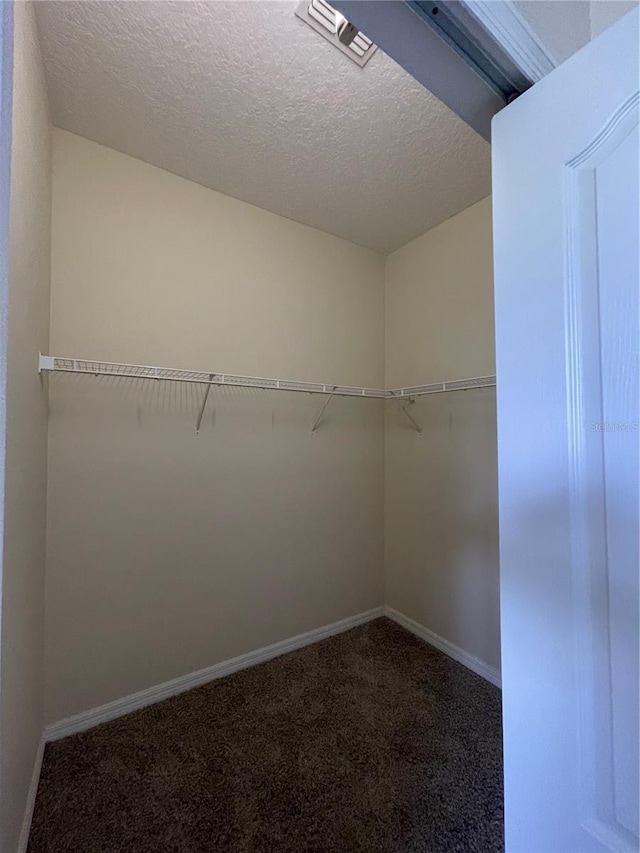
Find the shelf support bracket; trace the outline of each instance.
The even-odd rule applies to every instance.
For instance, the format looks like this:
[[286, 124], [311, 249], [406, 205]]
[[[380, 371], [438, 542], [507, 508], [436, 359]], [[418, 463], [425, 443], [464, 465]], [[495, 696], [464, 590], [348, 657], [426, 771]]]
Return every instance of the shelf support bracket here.
[[196, 434], [199, 434], [202, 421], [208, 398], [212, 385], [212, 381], [215, 374], [209, 374], [209, 383], [206, 388], [206, 389], [199, 412], [197, 420], [196, 429]]
[[[408, 412], [406, 407], [399, 402], [399, 408], [412, 428], [417, 432], [420, 437], [422, 435], [423, 429]], [[410, 398], [409, 404], [413, 404], [414, 400]]]
[[323, 417], [325, 412], [331, 401], [334, 396], [333, 391], [328, 397], [319, 413], [314, 422], [311, 428], [312, 435], [316, 430], [320, 423]]
[[46, 356], [39, 352], [38, 373], [42, 373], [44, 371], [51, 371], [55, 370], [55, 358], [51, 356]]

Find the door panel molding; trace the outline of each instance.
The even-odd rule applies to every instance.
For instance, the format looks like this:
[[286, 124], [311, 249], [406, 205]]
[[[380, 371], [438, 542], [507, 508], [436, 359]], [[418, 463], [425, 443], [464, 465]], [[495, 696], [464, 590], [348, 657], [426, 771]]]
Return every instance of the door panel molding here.
[[[618, 625], [612, 593], [621, 571], [610, 553], [610, 527], [612, 519], [607, 496], [607, 443], [610, 433], [591, 428], [605, 425], [608, 415], [605, 403], [605, 371], [603, 367], [603, 327], [598, 235], [598, 169], [615, 155], [629, 135], [638, 129], [639, 91], [627, 99], [592, 140], [564, 166], [565, 255], [564, 259], [569, 496], [571, 527], [571, 569], [574, 611], [575, 682], [578, 686], [576, 730], [578, 734], [581, 822], [584, 830], [611, 850], [638, 850], [637, 829], [622, 823], [620, 803], [631, 780], [620, 777], [625, 761], [616, 751], [615, 732], [625, 727], [616, 716], [616, 682], [614, 670], [620, 646], [614, 642], [615, 631], [625, 631], [625, 624]], [[637, 644], [637, 638], [625, 635], [624, 642]], [[633, 356], [630, 352], [630, 373], [634, 373]], [[637, 362], [634, 379], [637, 389]], [[626, 749], [634, 751], [634, 741]]]
[[638, 283], [639, 17], [634, 9], [498, 114], [493, 121], [493, 192], [500, 525], [501, 612], [506, 849], [514, 851], [584, 853], [638, 849], [638, 621], [640, 442]]

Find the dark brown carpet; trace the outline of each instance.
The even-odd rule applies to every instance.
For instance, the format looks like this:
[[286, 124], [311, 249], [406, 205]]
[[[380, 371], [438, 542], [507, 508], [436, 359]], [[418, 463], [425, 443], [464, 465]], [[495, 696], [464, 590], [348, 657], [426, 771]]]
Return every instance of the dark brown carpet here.
[[503, 850], [501, 724], [500, 691], [386, 619], [369, 624], [47, 746], [28, 853], [211, 853], [215, 851], [287, 853], [446, 853], [490, 853]]

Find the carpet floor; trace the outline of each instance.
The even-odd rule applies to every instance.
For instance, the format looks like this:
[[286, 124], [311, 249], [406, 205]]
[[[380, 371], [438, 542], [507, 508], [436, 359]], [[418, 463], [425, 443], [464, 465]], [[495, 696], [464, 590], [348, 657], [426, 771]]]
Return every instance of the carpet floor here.
[[224, 678], [90, 730], [47, 745], [34, 814], [28, 853], [345, 853], [492, 853], [503, 850], [503, 815], [500, 690], [383, 617], [348, 632]]

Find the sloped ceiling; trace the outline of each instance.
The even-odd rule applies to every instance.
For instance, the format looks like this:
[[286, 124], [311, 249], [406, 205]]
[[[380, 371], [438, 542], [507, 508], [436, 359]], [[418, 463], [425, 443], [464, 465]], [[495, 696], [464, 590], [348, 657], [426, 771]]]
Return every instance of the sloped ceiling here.
[[294, 15], [294, 2], [161, 2], [62, 1], [36, 4], [54, 124], [211, 188], [386, 254], [490, 193], [490, 146], [380, 50], [362, 70]]

